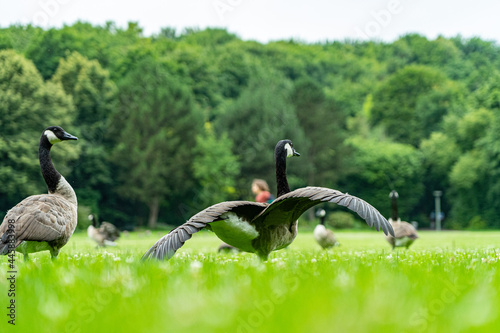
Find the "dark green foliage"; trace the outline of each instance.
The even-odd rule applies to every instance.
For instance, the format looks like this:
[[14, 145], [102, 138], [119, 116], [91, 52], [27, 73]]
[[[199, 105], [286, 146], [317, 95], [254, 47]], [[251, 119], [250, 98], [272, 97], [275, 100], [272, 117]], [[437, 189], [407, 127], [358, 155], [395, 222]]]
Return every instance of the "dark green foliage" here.
[[[254, 79], [235, 102], [229, 105], [220, 116], [216, 127], [217, 131], [227, 131], [229, 137], [234, 143], [233, 150], [234, 154], [240, 157], [241, 167], [241, 176], [237, 183], [241, 196], [249, 192], [251, 183], [253, 178], [263, 178], [271, 185], [272, 193], [276, 194], [274, 158], [274, 147], [279, 140], [287, 138], [295, 142], [295, 148], [300, 152], [306, 153], [307, 146], [302, 129], [299, 124], [293, 105], [290, 101], [289, 95], [291, 90], [290, 83], [275, 72], [275, 76], [266, 76]], [[308, 162], [301, 158], [295, 158], [288, 168], [290, 185], [294, 187], [305, 185], [304, 179], [300, 180], [294, 177], [301, 174], [303, 178], [307, 173]]]
[[353, 229], [355, 226], [356, 219], [355, 218], [351, 213], [340, 211], [336, 211], [338, 212], [334, 212], [327, 214], [325, 223], [329, 226], [333, 227], [335, 229]]
[[108, 119], [115, 105], [116, 86], [110, 81], [108, 72], [102, 68], [96, 60], [90, 61], [75, 51], [65, 59], [62, 59], [51, 81], [61, 85], [66, 93], [72, 97], [76, 110], [76, 117], [75, 121], [78, 125], [79, 129], [78, 133], [81, 140], [79, 144], [81, 151], [79, 158], [72, 163], [73, 167], [72, 173], [66, 176], [73, 185], [78, 196], [80, 204], [91, 208], [94, 214], [99, 214], [99, 204], [112, 182], [109, 158], [110, 143], [107, 135], [109, 124]]
[[113, 163], [117, 169], [119, 185], [114, 189], [119, 196], [148, 205], [150, 211], [149, 226], [155, 227], [160, 205], [165, 199], [169, 204], [169, 210], [172, 216], [168, 223], [176, 221], [175, 215], [177, 206], [187, 199], [194, 185], [190, 170], [193, 160], [193, 149], [196, 145], [196, 136], [200, 131], [203, 118], [194, 102], [194, 97], [188, 86], [183, 83], [183, 79], [176, 76], [169, 63], [148, 58], [140, 62], [119, 84], [118, 108], [112, 115], [112, 131], [116, 144], [113, 151]]
[[[32, 62], [12, 50], [0, 51], [0, 176], [1, 185], [0, 190], [0, 204], [3, 210], [9, 209], [20, 200], [29, 195], [43, 193], [47, 191], [41, 175], [38, 160], [38, 144], [42, 131], [47, 127], [53, 125], [61, 126], [73, 133], [71, 125], [74, 115], [74, 108], [69, 97], [65, 93], [60, 85], [44, 82]], [[67, 164], [78, 155], [78, 145], [65, 145], [61, 144], [54, 151], [52, 155], [55, 163], [59, 170], [68, 172]], [[59, 159], [65, 154], [65, 158]]]
[[223, 200], [252, 199], [250, 184], [253, 178], [265, 178], [275, 192], [273, 148], [279, 139], [291, 139], [302, 156], [288, 160], [288, 172], [291, 188], [313, 185], [337, 188], [363, 198], [388, 215], [390, 210], [389, 191], [394, 187], [400, 194], [401, 217], [408, 220], [418, 219], [421, 226], [429, 226], [429, 214], [434, 208], [433, 190], [443, 190], [443, 210], [446, 215], [445, 226], [457, 228], [500, 227], [500, 68], [500, 48], [495, 43], [477, 38], [438, 38], [431, 40], [417, 34], [409, 34], [391, 43], [350, 41], [307, 44], [291, 40], [264, 44], [243, 40], [223, 29], [187, 29], [181, 33], [167, 27], [152, 37], [144, 36], [139, 23], [131, 22], [123, 29], [110, 22], [100, 26], [78, 22], [70, 26], [48, 29], [18, 25], [0, 29], [0, 182], [0, 210], [7, 210], [25, 196], [46, 191], [37, 162], [37, 144], [41, 130], [50, 125], [61, 125], [81, 139], [76, 145], [59, 145], [52, 155], [57, 167], [75, 187], [83, 212], [90, 212], [126, 228], [155, 222], [176, 225], [207, 205]]
[[197, 203], [202, 207], [207, 207], [216, 203], [236, 199], [236, 180], [240, 173], [240, 165], [237, 156], [232, 153], [233, 143], [225, 133], [218, 138], [213, 130], [211, 123], [207, 122], [205, 125], [205, 133], [196, 137], [196, 149], [194, 150], [193, 171], [193, 176], [197, 179], [200, 184], [200, 189], [197, 198], [193, 203]]
[[343, 140], [345, 136], [345, 120], [342, 113], [330, 102], [325, 95], [322, 87], [314, 81], [308, 78], [304, 78], [296, 81], [291, 96], [291, 100], [295, 107], [298, 120], [310, 145], [304, 156], [307, 159], [310, 166], [308, 170], [307, 184], [329, 187], [334, 187], [338, 180], [342, 175], [341, 168], [342, 160], [345, 156], [345, 150], [343, 147]]
[[341, 180], [342, 186], [339, 190], [364, 198], [377, 208], [385, 216], [390, 216], [390, 203], [389, 194], [392, 189], [397, 190], [400, 196], [399, 205], [399, 212], [402, 219], [411, 220], [418, 212], [413, 211], [423, 193], [422, 174], [422, 164], [421, 153], [410, 145], [392, 142], [388, 140], [377, 140], [373, 138], [352, 137], [347, 142], [351, 155], [348, 166], [349, 174]]
[[439, 70], [419, 65], [410, 65], [398, 71], [381, 84], [374, 96], [374, 106], [372, 112], [372, 121], [374, 125], [382, 124], [385, 127], [389, 136], [401, 142], [410, 144], [417, 146], [422, 138], [425, 138], [431, 131], [428, 126], [441, 119], [446, 110], [435, 109], [435, 114], [426, 114], [421, 111], [430, 111], [424, 108], [418, 108], [420, 102], [427, 104], [427, 100], [435, 98], [436, 90], [441, 87], [446, 83], [446, 78]]

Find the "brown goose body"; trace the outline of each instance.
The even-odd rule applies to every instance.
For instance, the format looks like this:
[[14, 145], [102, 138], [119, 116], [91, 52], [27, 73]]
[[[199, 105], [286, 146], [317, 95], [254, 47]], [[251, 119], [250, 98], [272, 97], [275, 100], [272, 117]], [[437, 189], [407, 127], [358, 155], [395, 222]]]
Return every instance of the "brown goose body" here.
[[261, 259], [266, 260], [271, 252], [286, 247], [292, 243], [296, 236], [298, 219], [306, 210], [322, 202], [332, 202], [346, 207], [357, 213], [371, 226], [375, 226], [377, 230], [383, 229], [385, 233], [393, 233], [392, 228], [385, 218], [373, 207], [359, 198], [331, 189], [319, 187], [308, 187], [290, 191], [286, 178], [286, 158], [298, 154], [293, 148], [291, 141], [283, 140], [277, 143], [275, 152], [278, 198], [270, 204], [245, 201], [232, 201], [219, 203], [207, 208], [193, 216], [184, 224], [174, 229], [155, 243], [144, 255], [143, 259], [155, 258], [160, 259], [169, 258], [195, 233], [204, 228], [212, 230], [222, 241], [243, 251], [256, 253]]
[[117, 240], [120, 236], [120, 232], [118, 228], [111, 223], [107, 222], [102, 222], [100, 226], [97, 226], [97, 222], [94, 216], [90, 215], [88, 219], [92, 221], [92, 225], [87, 228], [87, 233], [88, 237], [95, 241], [97, 245], [102, 247], [109, 246], [116, 246], [115, 240]]
[[392, 206], [392, 214], [388, 221], [391, 225], [394, 231], [394, 236], [390, 235], [386, 235], [386, 239], [392, 247], [393, 249], [397, 247], [405, 247], [408, 249], [418, 237], [418, 233], [414, 226], [407, 222], [401, 220], [398, 215], [398, 211], [397, 200], [399, 196], [396, 191], [392, 191], [390, 195]]
[[6, 255], [14, 250], [23, 254], [26, 260], [30, 253], [49, 250], [52, 257], [56, 257], [62, 247], [66, 244], [76, 228], [77, 220], [77, 197], [69, 183], [55, 169], [50, 158], [50, 149], [53, 144], [65, 140], [76, 140], [77, 138], [65, 132], [62, 128], [53, 126], [48, 128], [43, 132], [40, 142], [39, 157], [42, 173], [49, 190], [48, 194], [30, 196], [8, 211], [0, 227], [0, 254]]
[[339, 244], [333, 232], [325, 227], [323, 224], [318, 224], [315, 228], [313, 234], [316, 241], [323, 249], [327, 249], [339, 245]]
[[314, 230], [313, 235], [317, 243], [324, 249], [328, 249], [339, 245], [334, 234], [331, 230], [327, 229], [325, 224], [326, 212], [324, 209], [320, 209], [315, 213], [320, 219], [320, 223], [316, 226]]
[[399, 220], [397, 221], [392, 221], [392, 219], [389, 219], [394, 231], [395, 237], [390, 236], [386, 236], [386, 238], [389, 243], [393, 248], [398, 247], [404, 247], [409, 248], [418, 237], [417, 231], [414, 226], [407, 222]]

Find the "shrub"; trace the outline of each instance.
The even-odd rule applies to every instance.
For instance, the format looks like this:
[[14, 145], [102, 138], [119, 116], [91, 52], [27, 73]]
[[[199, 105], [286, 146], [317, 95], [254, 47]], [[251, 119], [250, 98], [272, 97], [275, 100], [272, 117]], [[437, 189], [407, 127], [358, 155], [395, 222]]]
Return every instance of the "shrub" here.
[[483, 220], [481, 216], [477, 215], [475, 216], [469, 220], [468, 224], [467, 229], [472, 230], [476, 230], [485, 229], [487, 228], [487, 224], [486, 221]]
[[329, 213], [326, 217], [326, 223], [336, 229], [351, 229], [355, 227], [355, 219], [353, 215], [349, 213], [338, 211], [340, 212], [335, 212]]
[[92, 223], [91, 222], [88, 218], [88, 217], [92, 212], [91, 208], [87, 206], [82, 205], [78, 205], [78, 221], [77, 225], [76, 230], [87, 230], [88, 226]]

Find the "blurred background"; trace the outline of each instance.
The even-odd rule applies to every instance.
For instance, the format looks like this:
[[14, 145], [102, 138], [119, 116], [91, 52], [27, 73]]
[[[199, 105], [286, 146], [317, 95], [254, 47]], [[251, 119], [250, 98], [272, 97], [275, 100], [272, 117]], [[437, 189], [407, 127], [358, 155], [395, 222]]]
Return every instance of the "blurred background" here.
[[[265, 178], [275, 196], [273, 149], [279, 139], [291, 139], [302, 157], [287, 160], [291, 189], [311, 185], [330, 187], [364, 198], [388, 217], [390, 212], [389, 191], [399, 191], [399, 214], [406, 221], [418, 221], [421, 228], [433, 227], [434, 191], [442, 191], [443, 226], [447, 229], [491, 229], [500, 227], [500, 67], [498, 3], [478, 0], [476, 9], [449, 1], [354, 1], [351, 5], [340, 1], [284, 2], [207, 1], [163, 2], [151, 1], [114, 3], [51, 0], [1, 4], [0, 25], [0, 212], [4, 213], [27, 195], [47, 192], [37, 158], [39, 136], [46, 127], [57, 124], [81, 140], [59, 145], [51, 152], [55, 165], [76, 190], [79, 202], [79, 229], [85, 229], [90, 222], [86, 217], [90, 212], [128, 231], [138, 227], [157, 228], [179, 225], [195, 213], [212, 204], [227, 200], [254, 200], [250, 188], [253, 178]], [[354, 216], [341, 211], [330, 214], [341, 227], [355, 228]]]

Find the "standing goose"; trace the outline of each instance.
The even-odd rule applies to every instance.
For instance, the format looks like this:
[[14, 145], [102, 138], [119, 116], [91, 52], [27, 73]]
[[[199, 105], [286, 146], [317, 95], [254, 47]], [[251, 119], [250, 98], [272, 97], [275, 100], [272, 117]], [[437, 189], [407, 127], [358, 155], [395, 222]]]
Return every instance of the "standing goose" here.
[[102, 222], [100, 227], [98, 227], [96, 218], [92, 213], [88, 218], [92, 223], [87, 230], [88, 237], [95, 241], [98, 246], [115, 246], [117, 245], [114, 241], [120, 237], [120, 232], [118, 228], [112, 224], [108, 222]]
[[326, 211], [323, 209], [319, 209], [316, 214], [320, 219], [320, 224], [317, 225], [314, 230], [314, 237], [318, 244], [324, 249], [327, 249], [339, 245], [332, 231], [326, 228], [325, 223]]
[[39, 161], [42, 174], [48, 188], [48, 194], [30, 196], [8, 211], [0, 227], [0, 254], [5, 255], [14, 250], [23, 254], [26, 261], [30, 253], [49, 250], [53, 259], [57, 256], [60, 250], [68, 241], [75, 229], [77, 222], [77, 197], [72, 187], [55, 168], [50, 158], [50, 150], [54, 144], [67, 140], [78, 140], [75, 136], [71, 135], [58, 126], [50, 126], [42, 134], [39, 146]]
[[219, 203], [207, 208], [190, 218], [187, 222], [171, 231], [155, 243], [144, 255], [143, 259], [154, 258], [158, 259], [171, 258], [180, 247], [195, 233], [204, 228], [211, 230], [223, 241], [243, 251], [256, 253], [261, 259], [266, 260], [271, 252], [290, 246], [297, 234], [297, 219], [308, 209], [322, 202], [332, 202], [347, 207], [360, 215], [371, 226], [375, 225], [377, 230], [383, 229], [385, 233], [393, 233], [391, 226], [383, 216], [373, 207], [359, 198], [331, 189], [319, 187], [308, 187], [290, 191], [286, 175], [286, 157], [301, 156], [294, 150], [291, 140], [282, 140], [277, 143], [275, 150], [276, 176], [277, 182], [277, 198], [271, 204], [246, 201], [231, 201]]
[[392, 226], [394, 231], [394, 235], [386, 235], [386, 240], [392, 245], [393, 249], [396, 247], [405, 247], [408, 249], [411, 244], [418, 238], [417, 232], [414, 226], [407, 222], [401, 221], [398, 215], [397, 199], [399, 196], [397, 192], [394, 189], [390, 194], [391, 201], [392, 207], [392, 214], [389, 222]]

